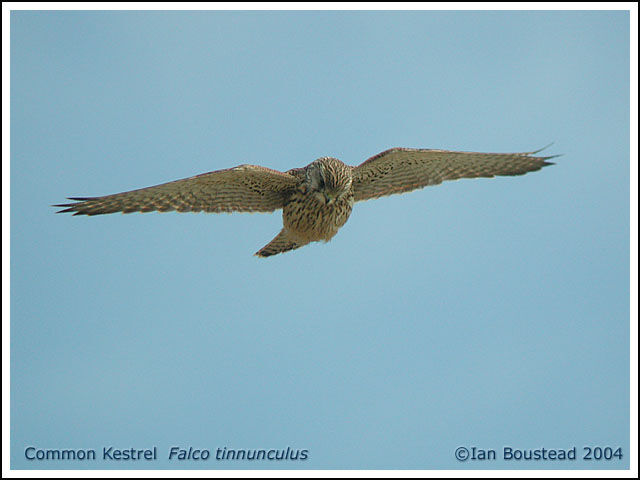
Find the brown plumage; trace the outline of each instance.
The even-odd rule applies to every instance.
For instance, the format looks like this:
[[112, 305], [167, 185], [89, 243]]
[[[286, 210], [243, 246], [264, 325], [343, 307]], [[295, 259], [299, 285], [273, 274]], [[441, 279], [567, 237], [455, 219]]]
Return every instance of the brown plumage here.
[[295, 249], [315, 241], [329, 241], [348, 220], [355, 202], [408, 191], [449, 180], [465, 178], [521, 175], [552, 164], [546, 161], [554, 156], [534, 157], [538, 151], [522, 153], [481, 153], [420, 149], [394, 148], [378, 154], [356, 167], [349, 166], [335, 158], [323, 157], [304, 167], [282, 172], [254, 165], [241, 165], [155, 186], [101, 197], [71, 198], [76, 203], [53, 205], [66, 208], [60, 212], [72, 212], [76, 215], [96, 215], [118, 212], [122, 213], [176, 210], [180, 212], [270, 212], [283, 208], [283, 230], [255, 255], [265, 257]]

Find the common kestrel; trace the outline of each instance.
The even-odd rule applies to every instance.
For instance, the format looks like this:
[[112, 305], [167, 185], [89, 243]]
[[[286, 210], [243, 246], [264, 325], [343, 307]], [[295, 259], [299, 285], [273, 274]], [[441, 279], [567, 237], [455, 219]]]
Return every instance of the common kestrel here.
[[466, 178], [521, 175], [554, 164], [546, 161], [554, 156], [534, 157], [540, 150], [522, 153], [486, 153], [462, 152], [428, 149], [392, 148], [370, 158], [358, 166], [352, 167], [335, 158], [323, 156], [303, 168], [296, 168], [283, 172], [255, 165], [243, 165], [228, 169], [215, 171], [151, 187], [99, 197], [69, 197], [76, 203], [53, 205], [66, 208], [58, 213], [75, 211], [74, 215], [95, 215], [119, 212], [123, 213], [156, 211], [200, 212], [271, 212], [283, 208], [283, 228], [273, 240], [255, 254], [266, 257], [298, 248], [315, 241], [329, 241], [348, 220], [355, 202], [401, 193], [450, 180]]

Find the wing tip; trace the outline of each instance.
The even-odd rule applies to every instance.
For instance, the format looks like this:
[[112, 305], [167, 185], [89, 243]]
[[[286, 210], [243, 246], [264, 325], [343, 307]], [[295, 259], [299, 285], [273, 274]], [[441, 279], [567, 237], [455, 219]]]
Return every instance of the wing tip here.
[[[58, 208], [64, 208], [63, 210], [59, 210], [54, 213], [64, 213], [76, 211], [73, 207], [78, 204], [76, 203], [67, 203], [63, 204], [54, 204], [50, 205], [51, 207]], [[67, 198], [67, 199], [72, 200], [74, 200], [74, 198], [68, 197]]]
[[52, 207], [59, 208], [63, 208], [63, 210], [59, 210], [55, 212], [56, 214], [63, 213], [73, 213], [74, 216], [79, 215], [95, 215], [79, 209], [79, 207], [85, 202], [93, 199], [96, 197], [67, 197], [68, 200], [74, 201], [74, 203], [56, 204], [49, 205]]
[[[548, 160], [552, 159], [557, 158], [564, 154], [553, 154], [555, 155], [550, 155], [538, 157], [543, 162], [540, 168], [548, 166], [554, 165], [557, 163], [548, 161]], [[533, 151], [525, 153], [527, 156], [531, 156], [543, 151], [552, 146], [556, 142], [551, 142], [543, 147]]]
[[[555, 142], [552, 142], [539, 149], [529, 152], [525, 153], [525, 155], [529, 156], [534, 155], [540, 152], [545, 150], [555, 144]], [[539, 158], [545, 161], [549, 159], [551, 159], [559, 157], [565, 155], [561, 153], [559, 154], [550, 155], [539, 157]], [[553, 162], [545, 162], [550, 165], [556, 164]]]
[[527, 152], [527, 155], [532, 155], [540, 152], [548, 148], [554, 144], [556, 142], [554, 141], [536, 150], [529, 152]]
[[543, 167], [548, 166], [554, 165], [557, 163], [555, 162], [548, 161], [548, 160], [557, 158], [563, 156], [563, 154], [557, 154], [555, 155], [546, 156], [544, 157], [540, 157], [543, 163], [542, 164]]

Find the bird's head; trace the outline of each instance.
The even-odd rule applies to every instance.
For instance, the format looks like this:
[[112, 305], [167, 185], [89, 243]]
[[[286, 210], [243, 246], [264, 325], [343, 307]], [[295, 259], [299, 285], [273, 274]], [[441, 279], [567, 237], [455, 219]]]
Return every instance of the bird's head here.
[[325, 204], [331, 204], [351, 191], [352, 177], [351, 168], [336, 158], [328, 157], [322, 157], [313, 162], [307, 167], [306, 176], [306, 182], [310, 192], [316, 196], [319, 201]]

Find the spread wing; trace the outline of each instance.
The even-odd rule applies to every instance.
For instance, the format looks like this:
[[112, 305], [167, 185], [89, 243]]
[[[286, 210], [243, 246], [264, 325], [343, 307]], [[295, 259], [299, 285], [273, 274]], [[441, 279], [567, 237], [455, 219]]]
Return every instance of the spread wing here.
[[436, 185], [448, 180], [468, 178], [519, 175], [538, 170], [553, 163], [545, 161], [554, 156], [538, 157], [531, 156], [541, 150], [524, 153], [481, 153], [423, 149], [395, 148], [377, 154], [353, 169], [353, 188], [355, 201], [367, 200], [397, 193], [401, 193], [431, 185]]
[[141, 189], [99, 197], [72, 198], [76, 203], [53, 205], [59, 207], [68, 207], [57, 213], [74, 212], [74, 215], [95, 215], [119, 212], [124, 213], [158, 211], [164, 212], [176, 210], [180, 212], [270, 212], [283, 207], [285, 200], [298, 183], [295, 176], [255, 165], [242, 165], [234, 168], [215, 171], [176, 181]]

